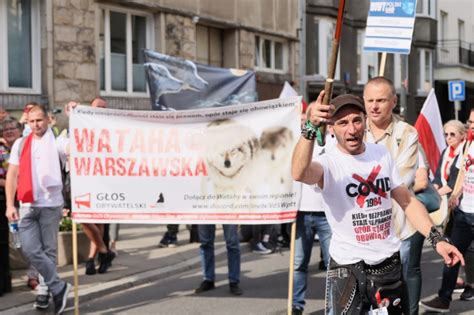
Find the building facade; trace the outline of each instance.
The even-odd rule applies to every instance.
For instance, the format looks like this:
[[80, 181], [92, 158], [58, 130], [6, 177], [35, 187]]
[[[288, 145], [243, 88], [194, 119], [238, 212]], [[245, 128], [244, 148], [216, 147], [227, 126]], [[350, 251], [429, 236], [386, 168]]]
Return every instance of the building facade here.
[[[434, 58], [437, 42], [436, 0], [417, 0], [417, 14], [410, 55], [388, 54], [384, 72], [384, 76], [393, 80], [398, 93], [403, 115], [407, 117], [408, 121], [414, 122], [429, 91], [433, 85], [433, 74]], [[363, 43], [370, 0], [361, 1], [347, 1], [345, 11], [339, 55], [338, 66], [336, 70], [334, 94], [352, 92], [361, 95], [365, 83], [371, 78], [379, 75], [379, 70], [381, 59], [381, 53], [363, 51]], [[319, 92], [324, 86], [324, 79], [327, 74], [327, 65], [331, 51], [331, 43], [335, 28], [339, 1], [334, 0], [306, 0], [306, 66], [307, 90], [310, 99], [314, 99]]]
[[151, 109], [150, 100], [144, 72], [142, 49], [147, 48], [163, 53], [221, 67], [252, 69], [257, 72], [257, 88], [261, 100], [277, 97], [285, 80], [297, 80], [299, 55], [297, 31], [298, 27], [298, 4], [297, 0], [113, 0], [9, 0], [0, 2], [0, 41], [7, 44], [0, 48], [0, 104], [9, 110], [21, 110], [26, 102], [33, 101], [55, 107], [72, 100], [87, 103], [98, 95], [108, 100], [110, 107], [132, 109]]
[[438, 0], [438, 31], [437, 58], [435, 68], [435, 89], [441, 112], [444, 121], [455, 118], [455, 111], [454, 103], [449, 101], [448, 90], [448, 81], [455, 80], [461, 80], [465, 81], [466, 93], [466, 99], [461, 104], [461, 109], [459, 113], [459, 118], [462, 122], [466, 121], [469, 115], [470, 108], [474, 107], [474, 22], [472, 18], [474, 15], [474, 2], [469, 0], [457, 0], [454, 6], [453, 1], [445, 0]]

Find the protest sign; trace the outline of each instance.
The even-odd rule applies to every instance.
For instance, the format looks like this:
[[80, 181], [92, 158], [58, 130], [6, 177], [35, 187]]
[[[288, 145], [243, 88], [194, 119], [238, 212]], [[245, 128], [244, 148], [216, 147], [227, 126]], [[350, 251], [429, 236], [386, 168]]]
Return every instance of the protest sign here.
[[70, 132], [71, 138], [72, 217], [77, 222], [170, 223], [207, 224], [217, 223], [228, 224], [257, 224], [290, 222], [294, 220], [298, 206], [300, 185], [293, 182], [290, 171], [293, 148], [299, 137], [301, 102], [299, 97], [223, 107], [181, 111], [131, 111], [85, 107], [76, 108], [71, 118]]
[[364, 45], [363, 44], [364, 51], [372, 51], [390, 53], [410, 54], [416, 11], [416, 0], [371, 0], [368, 14]]

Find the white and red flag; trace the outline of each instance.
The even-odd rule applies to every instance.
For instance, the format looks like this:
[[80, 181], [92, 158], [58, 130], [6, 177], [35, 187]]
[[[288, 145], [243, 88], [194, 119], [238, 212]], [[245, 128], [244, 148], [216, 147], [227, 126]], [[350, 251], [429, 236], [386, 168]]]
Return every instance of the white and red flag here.
[[[299, 96], [298, 92], [294, 89], [288, 81], [285, 81], [282, 91], [280, 92], [279, 99], [291, 97], [295, 96]], [[308, 106], [308, 105], [302, 98], [302, 109], [303, 113], [305, 113]]]
[[443, 127], [438, 105], [434, 89], [431, 90], [427, 97], [415, 124], [415, 128], [417, 129], [419, 136], [419, 141], [425, 152], [433, 174], [435, 173], [440, 155], [446, 146], [445, 140], [443, 136]]

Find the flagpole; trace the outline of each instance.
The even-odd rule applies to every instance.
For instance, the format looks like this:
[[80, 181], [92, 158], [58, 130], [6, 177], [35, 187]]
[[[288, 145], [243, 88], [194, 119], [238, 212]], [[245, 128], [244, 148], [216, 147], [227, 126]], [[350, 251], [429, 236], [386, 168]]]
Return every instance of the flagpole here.
[[75, 315], [79, 315], [79, 304], [78, 287], [79, 283], [78, 282], [78, 256], [77, 235], [77, 225], [73, 220], [72, 227], [72, 231], [73, 235], [72, 239], [73, 243], [73, 263], [74, 291], [74, 313]]
[[[326, 78], [324, 91], [325, 91], [324, 97], [322, 103], [324, 105], [328, 105], [332, 97], [333, 86], [338, 56], [340, 40], [341, 40], [342, 29], [344, 14], [345, 0], [340, 0], [339, 3], [338, 13], [335, 32], [334, 37], [332, 43], [332, 49], [330, 59], [328, 66], [328, 73]], [[320, 147], [325, 145], [326, 128], [327, 128], [326, 124], [322, 124], [320, 127], [320, 132], [317, 137], [317, 142]]]
[[380, 67], [379, 72], [379, 76], [383, 77], [384, 75], [385, 68], [386, 64], [387, 56], [387, 52], [383, 52], [382, 54]]
[[287, 313], [288, 315], [292, 315], [293, 294], [294, 286], [294, 271], [295, 249], [296, 227], [296, 221], [294, 221], [291, 226], [290, 247], [289, 277], [288, 290], [288, 300]]

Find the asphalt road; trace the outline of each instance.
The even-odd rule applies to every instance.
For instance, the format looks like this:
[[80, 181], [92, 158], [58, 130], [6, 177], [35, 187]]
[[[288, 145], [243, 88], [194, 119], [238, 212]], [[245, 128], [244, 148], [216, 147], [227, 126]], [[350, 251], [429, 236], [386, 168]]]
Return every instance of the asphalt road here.
[[[261, 256], [248, 252], [243, 254], [241, 284], [244, 294], [238, 298], [229, 294], [227, 279], [227, 269], [225, 256], [218, 260], [216, 272], [217, 278], [216, 284], [217, 288], [203, 294], [195, 294], [194, 289], [198, 286], [202, 279], [200, 270], [177, 274], [163, 280], [146, 284], [81, 304], [80, 313], [113, 314], [285, 314], [287, 305], [287, 294], [289, 251], [283, 251], [282, 255], [277, 253], [265, 256]], [[319, 254], [319, 249], [317, 244], [314, 249], [311, 264], [310, 275], [305, 314], [323, 314], [324, 305], [325, 273], [318, 270]], [[434, 297], [440, 285], [442, 262], [430, 248], [426, 247], [424, 251], [422, 266], [423, 274], [423, 286], [422, 299]], [[459, 300], [459, 294], [454, 294], [450, 314], [474, 314], [474, 301], [467, 302]]]

